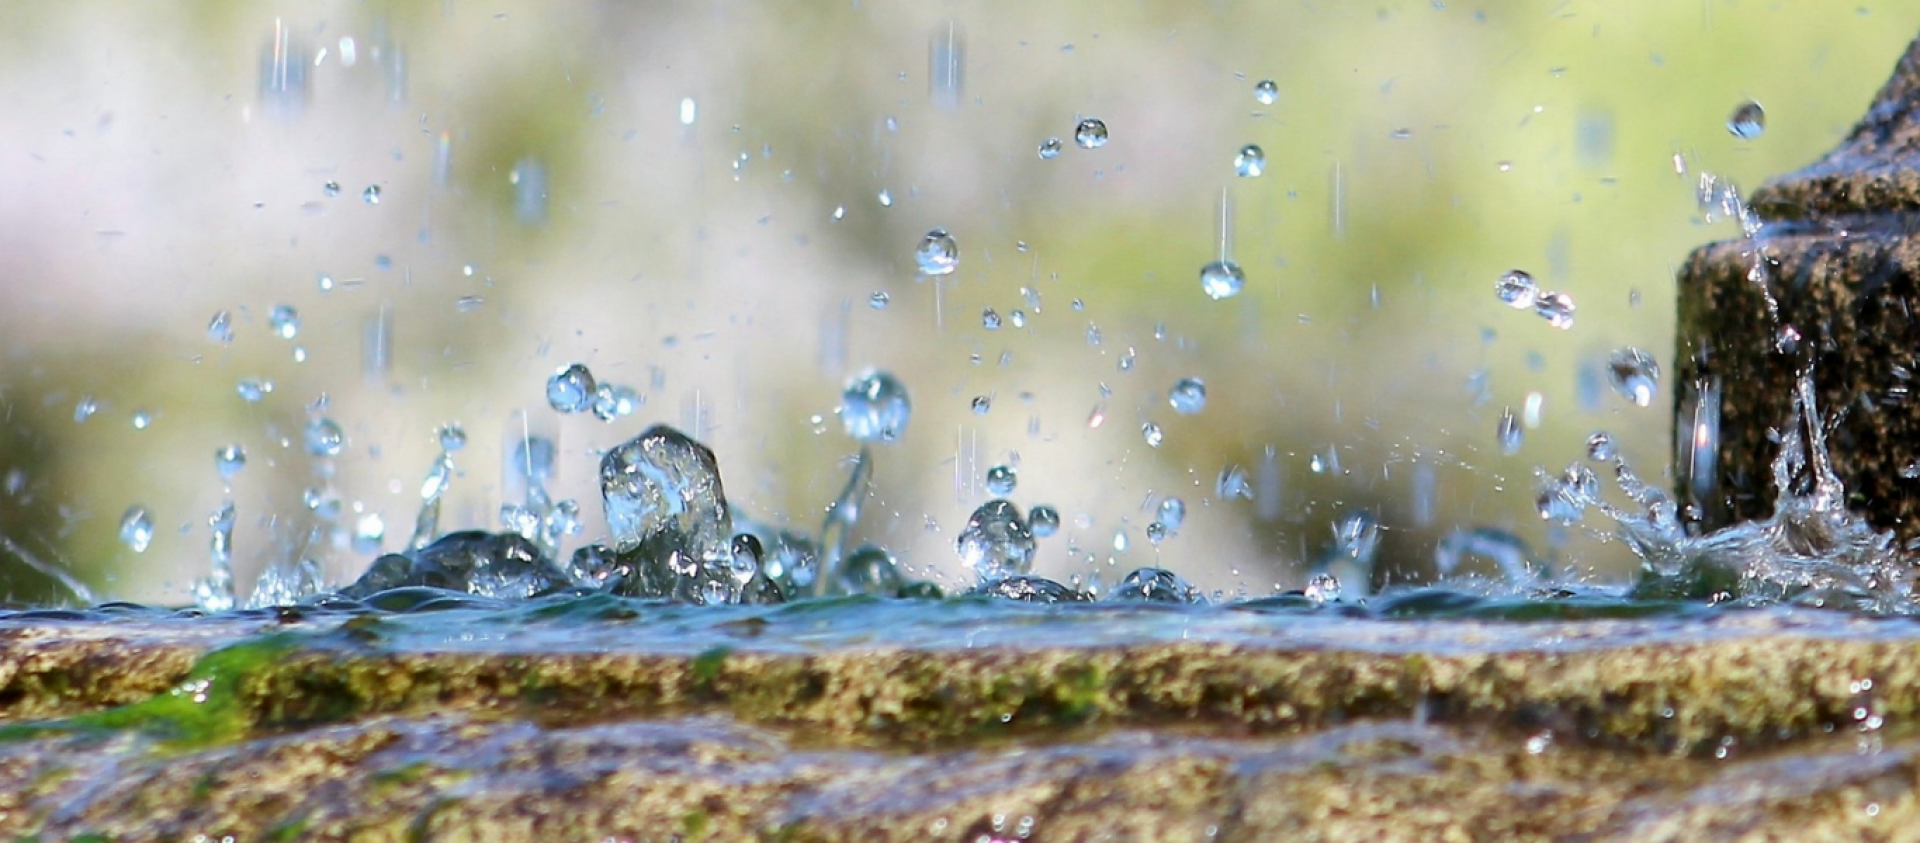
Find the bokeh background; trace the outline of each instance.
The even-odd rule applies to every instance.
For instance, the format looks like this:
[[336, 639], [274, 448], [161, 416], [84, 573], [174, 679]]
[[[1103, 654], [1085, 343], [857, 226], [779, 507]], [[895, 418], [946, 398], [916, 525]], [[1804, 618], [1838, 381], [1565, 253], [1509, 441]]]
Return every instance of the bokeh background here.
[[[588, 541], [605, 532], [593, 480], [597, 453], [658, 420], [681, 426], [715, 447], [732, 502], [759, 518], [813, 530], [857, 449], [834, 416], [847, 377], [869, 365], [893, 371], [911, 390], [914, 416], [902, 442], [877, 448], [875, 491], [858, 536], [888, 545], [914, 574], [959, 582], [953, 540], [995, 463], [1019, 466], [1018, 504], [1058, 506], [1064, 529], [1041, 543], [1038, 573], [1085, 580], [1159, 563], [1227, 595], [1296, 587], [1342, 514], [1367, 510], [1382, 523], [1382, 575], [1423, 576], [1438, 538], [1461, 525], [1511, 529], [1564, 569], [1621, 578], [1632, 563], [1601, 522], [1556, 529], [1534, 514], [1535, 473], [1579, 459], [1590, 432], [1610, 430], [1645, 477], [1670, 476], [1671, 382], [1643, 409], [1610, 390], [1601, 365], [1614, 348], [1640, 346], [1671, 372], [1673, 269], [1692, 246], [1739, 232], [1702, 218], [1693, 187], [1705, 171], [1748, 185], [1806, 163], [1842, 137], [1920, 26], [1920, 2], [1526, 2], [1214, 3], [1006, 2], [342, 2], [0, 4], [0, 535], [0, 596], [31, 603], [63, 598], [20, 554], [68, 568], [107, 597], [179, 604], [207, 564], [207, 516], [225, 496], [212, 453], [240, 443], [249, 462], [233, 481], [242, 594], [266, 561], [304, 555], [344, 582], [371, 560], [347, 536], [369, 515], [384, 519], [388, 551], [405, 542], [440, 424], [460, 422], [470, 435], [442, 524], [495, 527], [502, 497], [501, 444], [527, 427], [560, 443], [556, 493], [582, 501]], [[545, 408], [546, 376], [575, 360], [645, 396], [636, 414], [610, 424]], [[1571, 331], [1501, 305], [1491, 287], [1511, 267], [1578, 301]], [[1246, 292], [1219, 302], [1201, 294], [1198, 268], [1219, 256], [1223, 192]], [[913, 247], [934, 226], [953, 232], [962, 260], [951, 276], [917, 278]], [[315, 411], [341, 423], [349, 445], [334, 461], [307, 455], [301, 430]], [[1143, 531], [1165, 495], [1187, 502], [1187, 524], [1156, 548]], [[1173, 413], [1167, 389], [1185, 376], [1204, 378], [1210, 398], [1199, 415]], [[1749, 98], [1766, 108], [1766, 134], [1746, 141], [1728, 133], [1728, 114]], [[121, 514], [140, 505], [158, 532], [143, 554], [119, 542]], [[1502, 454], [1495, 422], [1506, 407], [1530, 422], [1518, 454]], [[1071, 143], [1080, 117], [1104, 119], [1112, 140], [1090, 151]], [[1244, 469], [1254, 498], [1222, 500], [1215, 481], [1228, 465]], [[338, 494], [345, 510], [330, 523], [302, 504], [309, 487]], [[1249, 142], [1265, 149], [1264, 174], [1236, 177], [1234, 154]], [[271, 331], [268, 312], [284, 303], [302, 317], [293, 340]], [[230, 312], [232, 343], [209, 339], [209, 320]], [[272, 382], [258, 403], [236, 394], [241, 379]], [[1253, 97], [1262, 78], [1279, 88], [1271, 106]], [[1035, 152], [1051, 136], [1067, 144], [1052, 161]]]

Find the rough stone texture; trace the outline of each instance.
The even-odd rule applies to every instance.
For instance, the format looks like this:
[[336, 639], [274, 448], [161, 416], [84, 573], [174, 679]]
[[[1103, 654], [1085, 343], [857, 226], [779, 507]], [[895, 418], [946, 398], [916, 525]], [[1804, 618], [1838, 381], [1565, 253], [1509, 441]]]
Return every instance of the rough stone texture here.
[[[1697, 505], [1708, 527], [1765, 516], [1775, 497], [1768, 466], [1777, 449], [1767, 432], [1789, 420], [1796, 373], [1811, 359], [1820, 410], [1839, 421], [1830, 443], [1835, 468], [1850, 494], [1849, 506], [1903, 538], [1920, 537], [1920, 468], [1920, 421], [1912, 377], [1920, 370], [1920, 238], [1920, 41], [1914, 42], [1864, 117], [1840, 146], [1809, 167], [1770, 181], [1750, 201], [1768, 223], [1755, 238], [1707, 245], [1692, 254], [1679, 275], [1676, 411], [1681, 434], [1676, 439], [1681, 496]], [[1690, 404], [1702, 382], [1718, 382], [1721, 394], [1717, 471], [1697, 496], [1688, 476]], [[1800, 335], [1795, 349], [1782, 353], [1777, 339], [1785, 327]], [[1766, 301], [1769, 290], [1777, 303], [1777, 316]], [[1765, 282], [1754, 279], [1757, 264]]]
[[[1843, 840], [1910, 835], [1920, 815], [1920, 626], [1827, 613], [1745, 612], [1700, 618], [1566, 623], [1399, 622], [1261, 617], [1215, 609], [1190, 614], [1196, 629], [1223, 615], [1244, 631], [1233, 641], [1076, 642], [1060, 631], [1021, 647], [826, 646], [817, 650], [710, 648], [690, 653], [528, 651], [510, 635], [474, 651], [396, 646], [365, 620], [0, 622], [0, 839], [235, 840], [942, 840], [1013, 839], [1027, 817], [1032, 840], [1192, 840], [1445, 840]], [[89, 680], [68, 685], [51, 680], [84, 664]]]

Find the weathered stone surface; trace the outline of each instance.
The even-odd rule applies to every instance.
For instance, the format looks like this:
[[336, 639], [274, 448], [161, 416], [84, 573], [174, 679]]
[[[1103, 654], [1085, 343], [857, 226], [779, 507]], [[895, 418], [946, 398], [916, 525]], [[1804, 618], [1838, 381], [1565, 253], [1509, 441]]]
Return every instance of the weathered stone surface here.
[[[1695, 503], [1708, 527], [1768, 514], [1774, 495], [1768, 465], [1777, 449], [1767, 432], [1790, 419], [1794, 378], [1811, 361], [1820, 409], [1840, 421], [1830, 440], [1834, 467], [1850, 493], [1849, 506], [1904, 538], [1920, 536], [1920, 452], [1920, 403], [1914, 399], [1912, 377], [1920, 368], [1920, 237], [1920, 42], [1914, 42], [1863, 119], [1840, 146], [1809, 167], [1771, 181], [1753, 194], [1752, 205], [1768, 223], [1755, 238], [1709, 245], [1694, 252], [1679, 275], [1676, 400], [1679, 435], [1675, 438], [1681, 495]], [[1719, 391], [1718, 439], [1712, 463], [1703, 460], [1701, 478], [1693, 478], [1694, 403], [1705, 386]]]
[[[1011, 839], [1029, 816], [1032, 840], [1273, 840], [1843, 840], [1891, 834], [1920, 820], [1920, 737], [1909, 726], [1920, 709], [1920, 626], [1786, 609], [1695, 618], [1567, 623], [1398, 622], [1272, 615], [1214, 608], [1179, 613], [1113, 610], [1022, 614], [1007, 619], [1031, 644], [983, 646], [830, 642], [797, 648], [789, 631], [761, 644], [755, 624], [732, 622], [689, 632], [681, 648], [621, 648], [617, 623], [567, 629], [576, 646], [554, 650], [531, 640], [543, 629], [485, 627], [475, 641], [435, 645], [372, 619], [3, 621], [0, 632], [0, 838], [178, 840], [198, 834], [247, 840], [948, 840]], [[1118, 644], [1103, 623], [1117, 618], [1142, 630]], [[87, 682], [53, 680], [86, 664]]]

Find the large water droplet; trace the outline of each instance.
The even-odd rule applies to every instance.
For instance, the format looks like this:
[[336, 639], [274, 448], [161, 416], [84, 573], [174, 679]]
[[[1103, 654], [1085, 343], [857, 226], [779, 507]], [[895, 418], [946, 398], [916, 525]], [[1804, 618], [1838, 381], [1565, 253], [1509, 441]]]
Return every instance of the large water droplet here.
[[1223, 259], [1208, 263], [1200, 269], [1200, 281], [1203, 292], [1211, 299], [1220, 300], [1236, 296], [1244, 289], [1245, 275], [1239, 265], [1231, 260]]
[[223, 481], [229, 481], [245, 466], [247, 457], [244, 448], [236, 443], [216, 449], [215, 460], [216, 468]]
[[547, 383], [546, 392], [548, 403], [556, 411], [569, 414], [581, 412], [590, 408], [593, 402], [596, 386], [593, 376], [584, 364], [574, 363], [556, 371]]
[[319, 417], [309, 421], [305, 429], [305, 445], [310, 454], [317, 457], [334, 457], [340, 454], [346, 443], [346, 437], [340, 425], [329, 418]]
[[1496, 425], [1496, 440], [1502, 454], [1511, 455], [1519, 451], [1523, 442], [1524, 433], [1521, 423], [1516, 417], [1511, 407], [1506, 407], [1503, 411]]
[[1205, 384], [1201, 379], [1194, 377], [1186, 377], [1175, 382], [1169, 391], [1169, 403], [1175, 411], [1183, 415], [1191, 415], [1201, 412], [1206, 405], [1207, 395]]
[[889, 373], [869, 368], [853, 378], [843, 392], [841, 418], [846, 434], [862, 442], [895, 442], [903, 435], [912, 414], [906, 387]]
[[959, 260], [957, 244], [944, 228], [934, 228], [923, 236], [915, 251], [915, 258], [921, 274], [931, 276], [938, 276], [952, 273], [957, 267]]
[[1077, 145], [1085, 149], [1094, 149], [1103, 146], [1108, 142], [1109, 134], [1108, 128], [1102, 120], [1097, 118], [1086, 118], [1079, 121], [1075, 129], [1074, 138]]
[[1026, 573], [1030, 567], [1035, 547], [1034, 538], [1016, 506], [1002, 498], [981, 505], [971, 516], [956, 541], [959, 556], [983, 584]]
[[298, 335], [301, 325], [299, 316], [295, 308], [289, 305], [282, 304], [275, 307], [270, 311], [269, 322], [270, 329], [278, 336], [284, 339], [293, 339]]
[[1004, 497], [1011, 494], [1017, 485], [1017, 470], [1013, 465], [1002, 464], [991, 467], [986, 474], [985, 484], [989, 494], [999, 497]]
[[1660, 377], [1660, 370], [1653, 356], [1638, 348], [1629, 346], [1615, 351], [1609, 357], [1607, 367], [1610, 382], [1617, 393], [1641, 407], [1646, 407], [1650, 405]]
[[700, 592], [708, 580], [728, 578], [731, 561], [732, 517], [727, 505], [716, 460], [711, 450], [669, 426], [657, 425], [608, 452], [601, 461], [600, 479], [608, 526], [616, 551], [624, 555], [637, 551], [650, 570], [629, 585], [628, 593], [640, 593], [664, 583], [683, 599]]
[[1504, 274], [1496, 284], [1495, 291], [1498, 299], [1512, 308], [1522, 310], [1533, 308], [1539, 293], [1538, 287], [1532, 276], [1523, 270], [1513, 269]]
[[1156, 602], [1193, 604], [1203, 602], [1199, 590], [1173, 572], [1151, 567], [1138, 569], [1128, 574], [1108, 595], [1107, 600], [1126, 602]]
[[1264, 173], [1265, 157], [1263, 150], [1258, 145], [1248, 144], [1240, 149], [1234, 159], [1234, 169], [1239, 177], [1259, 177]]
[[864, 544], [847, 555], [840, 565], [838, 583], [841, 590], [850, 594], [869, 594], [888, 597], [896, 596], [905, 582], [894, 556], [883, 548], [872, 544]]
[[1042, 160], [1050, 160], [1055, 158], [1063, 151], [1063, 142], [1057, 137], [1050, 137], [1039, 145], [1037, 155]]
[[1765, 114], [1763, 108], [1756, 102], [1749, 100], [1738, 105], [1728, 118], [1727, 128], [1732, 135], [1743, 140], [1752, 140], [1761, 136], [1765, 130]]
[[128, 508], [121, 519], [119, 534], [120, 541], [136, 553], [144, 553], [154, 536], [154, 527], [148, 511], [142, 506], [135, 505]]
[[1334, 574], [1322, 572], [1310, 577], [1304, 589], [1304, 595], [1317, 606], [1339, 601], [1341, 596], [1342, 588], [1340, 581]]
[[1263, 105], [1272, 105], [1277, 102], [1278, 94], [1277, 85], [1272, 79], [1258, 81], [1254, 87], [1254, 96], [1257, 102]]
[[1157, 509], [1157, 522], [1163, 525], [1170, 531], [1177, 531], [1183, 526], [1187, 511], [1184, 501], [1177, 497], [1167, 497], [1162, 500]]

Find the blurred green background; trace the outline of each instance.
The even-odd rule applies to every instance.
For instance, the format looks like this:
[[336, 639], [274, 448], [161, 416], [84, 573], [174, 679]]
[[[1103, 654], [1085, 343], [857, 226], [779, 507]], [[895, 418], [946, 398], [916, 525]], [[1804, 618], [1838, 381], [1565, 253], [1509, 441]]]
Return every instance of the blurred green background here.
[[[957, 583], [953, 541], [994, 463], [1018, 463], [1017, 503], [1057, 505], [1065, 529], [1043, 543], [1037, 572], [1067, 580], [1157, 563], [1230, 595], [1297, 586], [1343, 512], [1378, 514], [1384, 564], [1411, 577], [1427, 571], [1437, 538], [1463, 524], [1509, 528], [1564, 566], [1622, 577], [1632, 562], [1600, 522], [1555, 531], [1533, 514], [1534, 471], [1575, 461], [1593, 430], [1610, 430], [1645, 477], [1664, 476], [1671, 434], [1669, 382], [1645, 409], [1609, 390], [1600, 363], [1626, 344], [1648, 349], [1671, 372], [1673, 269], [1692, 246], [1739, 232], [1701, 219], [1693, 184], [1706, 171], [1747, 185], [1807, 163], [1842, 137], [1920, 26], [1920, 2], [1803, 2], [829, 3], [422, 2], [5, 4], [0, 12], [0, 525], [0, 595], [28, 603], [61, 597], [18, 553], [68, 567], [109, 597], [179, 604], [206, 566], [207, 516], [223, 497], [212, 451], [238, 442], [250, 460], [234, 481], [242, 591], [266, 559], [303, 554], [344, 582], [371, 559], [302, 505], [303, 489], [331, 488], [348, 506], [337, 525], [383, 517], [390, 551], [404, 543], [439, 424], [460, 421], [471, 435], [443, 526], [494, 526], [501, 497], [500, 446], [520, 409], [560, 444], [558, 490], [590, 512], [584, 542], [604, 531], [593, 484], [596, 453], [657, 420], [684, 426], [716, 448], [732, 501], [755, 516], [812, 530], [856, 451], [833, 415], [846, 377], [870, 364], [894, 371], [913, 392], [914, 416], [903, 442], [883, 448], [861, 536], [891, 546], [912, 571]], [[544, 408], [545, 377], [574, 360], [646, 395], [636, 415], [609, 424]], [[1579, 302], [1575, 326], [1565, 333], [1495, 300], [1493, 281], [1516, 266]], [[1223, 189], [1247, 291], [1228, 301], [1204, 297], [1196, 273], [1217, 255]], [[322, 465], [301, 447], [308, 410], [321, 396], [350, 439], [345, 455]], [[959, 241], [960, 269], [936, 282], [915, 277], [914, 246], [936, 225]], [[1537, 395], [1537, 423], [1511, 457], [1495, 443], [1496, 419]], [[1156, 548], [1143, 533], [1164, 495], [1187, 501], [1187, 525]], [[143, 554], [118, 542], [120, 515], [133, 504], [151, 511], [158, 535]], [[1175, 415], [1166, 390], [1186, 375], [1206, 380], [1205, 412]], [[1748, 98], [1765, 106], [1766, 134], [1741, 141], [1725, 121]], [[1221, 501], [1214, 482], [1228, 465], [1245, 469], [1256, 497]], [[1112, 141], [1091, 151], [1071, 143], [1080, 116], [1103, 118]], [[1234, 153], [1250, 142], [1265, 149], [1264, 175], [1236, 178]], [[275, 336], [266, 317], [280, 303], [302, 314], [297, 338]], [[391, 327], [385, 366], [368, 364], [368, 322]], [[206, 326], [230, 310], [236, 339], [212, 342]], [[257, 404], [235, 394], [243, 377], [274, 384]], [[983, 328], [984, 308], [1026, 323]], [[1049, 136], [1067, 142], [1055, 160], [1035, 154]], [[1276, 103], [1254, 100], [1260, 79], [1276, 81]]]

